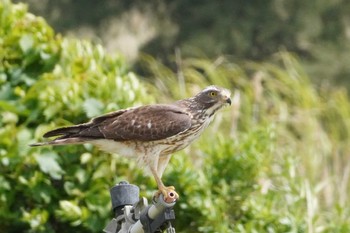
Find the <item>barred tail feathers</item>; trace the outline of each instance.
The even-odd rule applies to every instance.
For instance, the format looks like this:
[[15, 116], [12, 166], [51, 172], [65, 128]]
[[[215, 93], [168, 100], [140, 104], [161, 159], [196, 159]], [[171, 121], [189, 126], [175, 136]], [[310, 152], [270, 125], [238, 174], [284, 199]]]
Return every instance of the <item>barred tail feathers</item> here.
[[40, 142], [29, 145], [31, 146], [39, 146], [58, 145], [77, 144], [81, 144], [91, 140], [91, 138], [80, 136], [79, 133], [86, 129], [89, 126], [85, 125], [75, 125], [77, 126], [65, 127], [56, 129], [48, 132], [43, 135], [44, 138], [59, 136], [59, 137], [51, 141], [44, 142]]

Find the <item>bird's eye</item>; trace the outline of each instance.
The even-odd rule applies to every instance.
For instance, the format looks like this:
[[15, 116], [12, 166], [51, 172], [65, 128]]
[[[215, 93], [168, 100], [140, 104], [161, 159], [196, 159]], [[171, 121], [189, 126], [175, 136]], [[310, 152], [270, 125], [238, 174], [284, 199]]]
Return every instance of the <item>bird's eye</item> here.
[[211, 92], [209, 92], [209, 96], [214, 97], [218, 94], [217, 93], [213, 91]]

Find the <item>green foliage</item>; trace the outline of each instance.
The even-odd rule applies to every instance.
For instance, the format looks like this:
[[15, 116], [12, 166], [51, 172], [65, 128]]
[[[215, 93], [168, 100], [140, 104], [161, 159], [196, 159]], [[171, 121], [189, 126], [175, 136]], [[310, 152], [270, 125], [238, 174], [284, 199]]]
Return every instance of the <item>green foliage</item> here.
[[[341, 86], [345, 84], [350, 91], [350, 83], [348, 77], [350, 73], [349, 64], [350, 60], [348, 55], [350, 51], [348, 27], [350, 8], [350, 2], [346, 0], [331, 0], [327, 1], [311, 0], [268, 0], [264, 1], [256, 0], [245, 1], [241, 0], [223, 0], [219, 2], [210, 0], [192, 1], [155, 0], [143, 1], [138, 0], [129, 2], [108, 0], [101, 2], [93, 0], [84, 0], [85, 7], [81, 7], [81, 1], [68, 1], [46, 0], [45, 2], [32, 0], [22, 0], [30, 5], [32, 11], [45, 17], [56, 30], [65, 33], [74, 33], [85, 36], [97, 35], [108, 45], [117, 43], [127, 35], [133, 38], [121, 46], [131, 46], [136, 50], [142, 47], [142, 51], [167, 61], [174, 54], [174, 50], [179, 48], [186, 57], [203, 56], [214, 58], [219, 55], [226, 54], [238, 60], [245, 59], [263, 60], [282, 49], [294, 52], [302, 59], [303, 63], [314, 82], [321, 83], [330, 81]], [[125, 52], [132, 56], [136, 56], [131, 50]]]
[[[116, 169], [113, 165], [120, 159], [107, 155], [98, 155], [97, 151], [90, 147], [77, 147], [32, 149], [28, 145], [35, 141], [39, 141], [44, 132], [58, 126], [83, 122], [89, 118], [109, 111], [153, 101], [146, 93], [145, 85], [130, 72], [122, 58], [106, 55], [102, 47], [88, 42], [65, 39], [55, 36], [52, 30], [42, 19], [27, 13], [24, 5], [13, 5], [6, 1], [0, 3], [1, 32], [0, 36], [1, 56], [0, 75], [1, 79], [0, 100], [0, 171], [0, 196], [0, 228], [7, 232], [21, 232], [26, 229], [32, 232], [69, 232], [67, 227], [72, 226], [75, 232], [100, 231], [109, 217], [110, 211], [109, 187], [119, 180], [115, 177]], [[125, 162], [119, 162], [118, 171], [126, 169]]]
[[350, 201], [347, 194], [350, 190], [349, 180], [350, 168], [349, 156], [350, 110], [349, 98], [343, 89], [333, 89], [325, 85], [317, 89], [312, 86], [296, 57], [286, 52], [277, 53], [270, 61], [262, 63], [249, 62], [233, 63], [223, 57], [213, 60], [196, 58], [176, 59], [176, 72], [145, 55], [141, 63], [143, 68], [151, 77], [147, 83], [131, 73], [122, 57], [107, 55], [101, 46], [89, 42], [63, 38], [54, 34], [52, 30], [42, 19], [27, 13], [24, 5], [14, 5], [6, 0], [0, 3], [1, 32], [0, 37], [1, 62], [0, 70], [0, 229], [5, 232], [100, 232], [112, 215], [110, 209], [109, 187], [121, 180], [127, 180], [140, 186], [143, 196], [151, 197], [156, 186], [152, 178], [145, 177], [136, 164], [118, 156], [101, 153], [90, 145], [40, 148], [29, 148], [28, 144], [41, 140], [43, 133], [53, 128], [83, 122], [94, 116], [117, 109], [159, 101], [168, 101], [189, 96], [211, 83], [224, 86], [233, 90], [233, 106], [223, 110], [203, 135], [194, 145], [175, 155], [164, 175], [164, 182], [177, 188], [180, 198], [176, 206], [176, 227], [178, 232], [348, 232], [350, 228]]
[[[215, 121], [198, 143], [193, 146], [186, 166], [177, 161], [183, 158], [173, 158], [174, 168], [184, 167], [182, 172], [170, 171], [170, 177], [174, 177], [174, 182], [179, 181], [178, 187], [182, 187], [180, 192], [186, 204], [181, 204], [177, 211], [182, 216], [186, 216], [187, 221], [178, 223], [178, 228], [185, 232], [191, 231], [210, 232], [346, 232], [350, 229], [349, 214], [349, 199], [347, 195], [350, 188], [348, 178], [350, 164], [348, 160], [348, 135], [350, 131], [349, 118], [350, 105], [346, 90], [323, 86], [318, 90], [313, 87], [297, 58], [288, 53], [281, 52], [265, 63], [245, 62], [238, 65], [220, 57], [214, 61], [206, 59], [190, 59], [176, 60], [177, 71], [173, 72], [149, 56], [143, 56], [144, 72], [154, 76], [159, 90], [167, 91], [168, 87], [182, 86], [186, 89], [170, 89], [173, 96], [179, 97], [198, 89], [198, 85], [203, 86], [213, 83], [229, 87], [234, 91], [232, 111], [227, 110], [217, 116]], [[194, 175], [187, 170], [190, 165], [198, 173]], [[196, 207], [194, 212], [191, 207]]]

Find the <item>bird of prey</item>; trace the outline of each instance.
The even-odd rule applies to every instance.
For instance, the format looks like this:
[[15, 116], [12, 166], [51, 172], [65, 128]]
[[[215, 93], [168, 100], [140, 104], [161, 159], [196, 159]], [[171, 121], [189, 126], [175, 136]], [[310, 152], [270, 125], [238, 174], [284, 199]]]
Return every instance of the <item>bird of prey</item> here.
[[162, 175], [170, 159], [172, 153], [183, 149], [199, 136], [208, 125], [217, 111], [226, 105], [231, 105], [230, 91], [226, 89], [216, 86], [209, 86], [193, 97], [180, 100], [170, 104], [154, 104], [120, 110], [103, 115], [92, 119], [90, 122], [67, 127], [59, 128], [48, 132], [43, 135], [44, 138], [58, 136], [51, 141], [32, 144], [31, 146], [56, 145], [79, 144], [90, 143], [109, 153], [116, 153], [122, 156], [132, 158], [136, 158], [139, 163], [153, 174], [159, 190], [156, 195], [163, 194], [164, 199], [171, 198], [177, 199], [178, 195], [173, 186], [166, 187], [161, 180]]

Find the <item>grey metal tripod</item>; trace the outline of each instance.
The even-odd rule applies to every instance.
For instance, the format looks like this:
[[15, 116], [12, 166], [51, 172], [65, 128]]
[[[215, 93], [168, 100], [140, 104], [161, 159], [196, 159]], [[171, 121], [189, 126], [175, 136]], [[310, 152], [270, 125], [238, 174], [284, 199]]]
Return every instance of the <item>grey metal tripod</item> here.
[[171, 226], [171, 221], [175, 219], [175, 214], [173, 208], [176, 203], [176, 199], [164, 201], [163, 194], [153, 200], [151, 205], [148, 205], [147, 199], [143, 197], [139, 199], [139, 188], [125, 181], [123, 181], [111, 188], [110, 193], [112, 202], [112, 206], [115, 216], [104, 229], [104, 233], [162, 233], [165, 229], [167, 233], [175, 233], [175, 229]]

